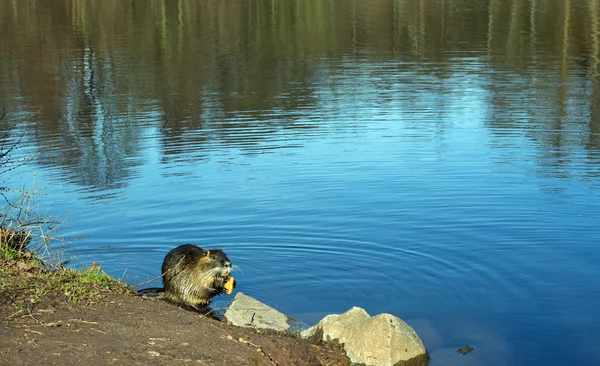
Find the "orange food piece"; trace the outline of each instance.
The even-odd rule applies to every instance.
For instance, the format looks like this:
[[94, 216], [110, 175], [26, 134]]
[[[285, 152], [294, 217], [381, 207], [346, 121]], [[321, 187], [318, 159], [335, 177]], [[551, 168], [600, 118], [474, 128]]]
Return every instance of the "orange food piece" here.
[[225, 294], [229, 295], [232, 293], [234, 286], [234, 278], [232, 277], [228, 278], [230, 279], [222, 286], [226, 289]]

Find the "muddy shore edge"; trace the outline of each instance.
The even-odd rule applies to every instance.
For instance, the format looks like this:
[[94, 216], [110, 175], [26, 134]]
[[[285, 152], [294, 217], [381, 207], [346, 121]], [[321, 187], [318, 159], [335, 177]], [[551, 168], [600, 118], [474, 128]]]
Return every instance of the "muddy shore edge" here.
[[98, 268], [46, 270], [30, 254], [23, 253], [0, 259], [0, 359], [0, 364], [22, 365], [41, 364], [114, 364], [164, 365], [187, 364], [212, 365], [351, 365], [342, 347], [334, 343], [302, 339], [293, 335], [233, 326], [165, 302], [140, 298], [122, 282], [111, 278]]

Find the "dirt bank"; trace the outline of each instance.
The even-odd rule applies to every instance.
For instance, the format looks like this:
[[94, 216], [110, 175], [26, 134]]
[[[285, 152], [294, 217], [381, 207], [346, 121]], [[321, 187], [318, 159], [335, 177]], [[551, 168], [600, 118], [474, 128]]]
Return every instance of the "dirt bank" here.
[[24, 260], [9, 261], [0, 259], [0, 364], [15, 365], [50, 364], [172, 365], [186, 364], [215, 365], [350, 365], [341, 347], [327, 343], [313, 343], [292, 336], [231, 326], [161, 301], [146, 300], [132, 295], [119, 283], [85, 277], [66, 271], [48, 272]]

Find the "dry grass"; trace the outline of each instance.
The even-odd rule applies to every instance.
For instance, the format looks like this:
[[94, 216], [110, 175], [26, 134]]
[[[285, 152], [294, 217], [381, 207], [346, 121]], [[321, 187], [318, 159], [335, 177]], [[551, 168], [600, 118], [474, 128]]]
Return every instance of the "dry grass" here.
[[9, 250], [22, 253], [30, 252], [45, 266], [53, 268], [59, 268], [69, 261], [64, 259], [62, 246], [66, 240], [57, 234], [65, 219], [58, 219], [50, 215], [40, 213], [39, 205], [33, 203], [39, 191], [33, 189], [17, 191], [18, 195], [14, 195], [12, 199], [0, 212], [0, 251]]
[[0, 252], [4, 254], [9, 253], [24, 253], [29, 252], [47, 267], [59, 268], [66, 263], [62, 255], [63, 251], [61, 249], [65, 239], [58, 237], [57, 232], [65, 220], [53, 217], [42, 210], [37, 201], [42, 189], [35, 186], [35, 173], [33, 173], [32, 184], [28, 187], [18, 189], [7, 187], [6, 185], [12, 172], [34, 158], [36, 154], [22, 156], [18, 154], [18, 149], [23, 146], [24, 131], [17, 131], [18, 122], [12, 124], [6, 121], [4, 109], [0, 115], [0, 200], [4, 201], [4, 205], [0, 210]]

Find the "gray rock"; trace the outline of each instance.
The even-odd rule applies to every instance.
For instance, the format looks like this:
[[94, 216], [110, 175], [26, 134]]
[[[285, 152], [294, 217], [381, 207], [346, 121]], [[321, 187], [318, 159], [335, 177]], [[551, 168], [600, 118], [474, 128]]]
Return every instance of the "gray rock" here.
[[337, 339], [343, 345], [347, 355], [353, 363], [361, 363], [367, 365], [427, 365], [429, 356], [422, 342], [413, 329], [398, 317], [388, 314], [382, 314], [372, 317], [363, 309], [358, 307], [354, 307], [340, 315], [328, 315], [317, 324], [301, 333], [301, 337], [308, 338], [315, 336], [328, 341]]
[[284, 314], [245, 294], [238, 292], [225, 312], [223, 320], [228, 323], [236, 326], [257, 328], [262, 329], [269, 329], [282, 332], [289, 331], [291, 319]]

